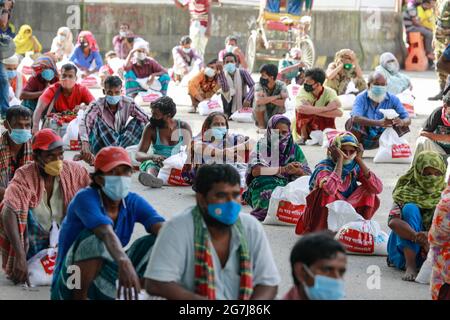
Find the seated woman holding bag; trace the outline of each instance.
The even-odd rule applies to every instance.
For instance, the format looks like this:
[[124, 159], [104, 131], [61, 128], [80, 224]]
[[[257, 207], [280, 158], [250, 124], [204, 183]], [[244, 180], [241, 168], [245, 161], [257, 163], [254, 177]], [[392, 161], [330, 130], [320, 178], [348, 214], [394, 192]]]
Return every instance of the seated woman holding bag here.
[[[44, 118], [51, 113], [61, 113], [65, 111], [72, 111], [76, 114], [81, 109], [96, 100], [87, 88], [80, 84], [76, 83], [77, 69], [75, 65], [69, 63], [62, 66], [61, 71], [61, 81], [48, 87], [39, 99], [36, 109], [33, 116], [33, 134], [39, 130], [39, 124], [41, 119]], [[44, 122], [44, 126], [49, 125]]]
[[392, 229], [387, 246], [388, 256], [388, 265], [406, 271], [401, 280], [410, 281], [414, 281], [418, 273], [418, 269], [425, 260], [429, 249], [428, 234], [436, 207], [440, 200], [441, 194], [446, 187], [445, 177], [446, 167], [442, 157], [438, 153], [431, 151], [423, 151], [415, 158], [411, 167], [406, 174], [399, 178], [396, 186], [393, 191], [393, 196], [394, 204], [389, 214], [388, 226]]
[[289, 119], [282, 115], [274, 115], [269, 119], [267, 131], [266, 135], [258, 142], [256, 147], [251, 154], [248, 168], [246, 176], [246, 181], [248, 188], [243, 197], [248, 204], [253, 208], [251, 214], [261, 221], [265, 219], [273, 190], [278, 186], [284, 186], [302, 176], [312, 174], [307, 161], [300, 147], [294, 143], [290, 128], [291, 128], [291, 123]]
[[380, 205], [380, 201], [377, 195], [382, 192], [382, 181], [367, 167], [362, 158], [363, 150], [362, 146], [354, 135], [349, 132], [344, 132], [337, 135], [330, 143], [327, 154], [328, 158], [318, 163], [310, 179], [310, 193], [306, 199], [306, 206], [304, 214], [299, 219], [296, 229], [296, 234], [304, 234], [328, 229], [327, 219], [328, 217], [328, 208], [325, 206], [337, 200], [344, 200], [351, 204], [362, 217], [367, 220], [371, 219]]
[[183, 168], [182, 175], [185, 181], [194, 185], [196, 175], [199, 167], [204, 164], [221, 163], [232, 164], [235, 168], [248, 162], [249, 151], [251, 147], [249, 137], [237, 134], [229, 133], [229, 126], [227, 118], [225, 114], [221, 112], [212, 112], [205, 120], [202, 126], [201, 133], [194, 138], [187, 153], [190, 157]]

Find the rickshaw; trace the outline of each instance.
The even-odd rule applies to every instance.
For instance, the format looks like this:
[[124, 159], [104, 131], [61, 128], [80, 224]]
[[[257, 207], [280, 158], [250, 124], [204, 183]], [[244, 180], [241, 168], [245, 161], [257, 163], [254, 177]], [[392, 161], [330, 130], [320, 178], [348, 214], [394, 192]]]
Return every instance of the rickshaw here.
[[273, 13], [262, 9], [259, 16], [256, 29], [252, 30], [247, 43], [246, 52], [246, 56], [248, 63], [248, 69], [253, 73], [257, 61], [268, 61], [277, 62], [283, 58], [289, 50], [296, 47], [301, 49], [303, 53], [302, 60], [309, 69], [314, 65], [316, 56], [315, 51], [314, 44], [308, 34], [309, 33], [312, 19], [310, 15], [295, 15], [283, 12], [287, 7], [281, 7], [280, 13]]

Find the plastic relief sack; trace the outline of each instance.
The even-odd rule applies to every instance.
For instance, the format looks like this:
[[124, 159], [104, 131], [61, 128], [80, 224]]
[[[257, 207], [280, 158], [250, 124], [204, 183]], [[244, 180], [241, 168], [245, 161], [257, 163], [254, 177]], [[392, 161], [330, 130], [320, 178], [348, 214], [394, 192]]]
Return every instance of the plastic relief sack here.
[[387, 256], [387, 249], [388, 235], [382, 231], [378, 222], [371, 220], [366, 220], [360, 215], [356, 211], [347, 201], [337, 200], [327, 205], [328, 211], [328, 229], [337, 233], [335, 237], [344, 247], [349, 254], [376, 255]]
[[238, 110], [231, 115], [230, 119], [237, 122], [248, 123], [252, 123], [254, 122], [253, 115], [253, 109], [251, 108], [243, 108], [239, 110]]
[[100, 82], [98, 77], [94, 75], [90, 75], [81, 80], [80, 84], [88, 88], [98, 88], [99, 86], [99, 82]]
[[306, 197], [309, 193], [309, 182], [310, 176], [303, 176], [290, 183], [284, 187], [276, 187], [272, 193], [267, 214], [265, 219], [263, 222], [264, 224], [296, 226], [298, 220], [304, 211], [306, 203]]
[[432, 269], [432, 250], [429, 250], [427, 257], [422, 266], [417, 276], [416, 277], [415, 282], [423, 284], [429, 284], [431, 279]]
[[148, 91], [140, 92], [136, 95], [135, 99], [135, 103], [139, 106], [143, 107], [147, 106], [148, 108], [151, 104], [151, 103], [163, 96], [159, 91], [154, 91], [156, 90], [149, 89]]
[[63, 142], [66, 148], [70, 150], [76, 151], [81, 149], [81, 147], [78, 136], [79, 136], [79, 126], [84, 117], [84, 110], [80, 110], [77, 114], [77, 118], [76, 118], [69, 123], [67, 127], [66, 132], [63, 137]]
[[17, 71], [22, 73], [23, 75], [27, 76], [31, 76], [32, 74], [32, 70], [31, 66], [33, 65], [34, 61], [31, 57], [31, 55], [34, 53], [32, 52], [27, 52], [19, 65], [17, 69]]
[[342, 108], [345, 110], [352, 110], [354, 102], [355, 102], [356, 98], [357, 97], [353, 94], [345, 94], [338, 96], [338, 97], [341, 103]]
[[185, 182], [181, 175], [182, 169], [187, 159], [187, 152], [183, 151], [179, 153], [171, 156], [163, 161], [163, 168], [161, 168], [158, 174], [159, 179], [163, 180], [164, 185], [179, 186], [189, 186], [189, 184]]
[[37, 286], [50, 286], [52, 282], [53, 273], [56, 261], [57, 253], [58, 249], [57, 248], [59, 233], [59, 229], [57, 223], [53, 220], [52, 227], [50, 233], [50, 248], [42, 250], [28, 260], [28, 275], [30, 283], [30, 286], [34, 287]]
[[415, 102], [415, 98], [412, 93], [411, 90], [408, 89], [398, 94], [397, 95], [397, 96], [411, 118], [415, 118], [416, 116], [414, 108]]
[[199, 114], [203, 116], [207, 116], [213, 112], [222, 112], [224, 111], [223, 107], [223, 103], [221, 98], [219, 95], [215, 95], [209, 100], [205, 100], [199, 103], [198, 108]]
[[322, 143], [323, 139], [323, 131], [319, 130], [315, 130], [310, 133], [310, 138], [312, 139], [308, 139], [305, 143], [305, 144], [310, 146], [318, 144], [319, 145]]

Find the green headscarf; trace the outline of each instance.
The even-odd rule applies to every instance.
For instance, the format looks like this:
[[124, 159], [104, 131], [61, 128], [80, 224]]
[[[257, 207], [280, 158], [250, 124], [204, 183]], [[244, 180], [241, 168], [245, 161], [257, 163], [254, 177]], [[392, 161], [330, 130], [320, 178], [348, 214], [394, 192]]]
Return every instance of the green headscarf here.
[[[396, 186], [393, 191], [393, 198], [396, 203], [400, 205], [403, 205], [407, 203], [414, 203], [426, 212], [422, 212], [423, 222], [425, 226], [429, 223], [427, 215], [431, 212], [431, 218], [437, 204], [439, 203], [442, 191], [446, 188], [447, 184], [445, 181], [446, 166], [443, 159], [438, 153], [431, 151], [422, 151], [416, 158], [412, 166], [405, 175], [402, 176], [398, 181]], [[423, 176], [423, 172], [426, 167], [430, 167], [438, 170], [443, 174], [440, 176]]]

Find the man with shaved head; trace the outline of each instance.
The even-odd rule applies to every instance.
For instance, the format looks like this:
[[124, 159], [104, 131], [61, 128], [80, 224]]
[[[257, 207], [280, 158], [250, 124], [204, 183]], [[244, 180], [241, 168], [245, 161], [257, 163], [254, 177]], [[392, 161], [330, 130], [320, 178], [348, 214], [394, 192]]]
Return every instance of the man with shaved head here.
[[[379, 144], [379, 139], [381, 135], [387, 127], [393, 127], [397, 132], [401, 136], [409, 132], [409, 127], [411, 120], [407, 112], [398, 98], [394, 95], [387, 92], [387, 81], [384, 75], [379, 72], [374, 72], [369, 76], [368, 83], [368, 89], [364, 91], [357, 96], [351, 113], [351, 117], [346, 124], [346, 129], [354, 134], [363, 145], [364, 149], [368, 150], [378, 148]], [[385, 109], [393, 109], [399, 114], [398, 118], [392, 120], [384, 119], [384, 115], [379, 111]]]

